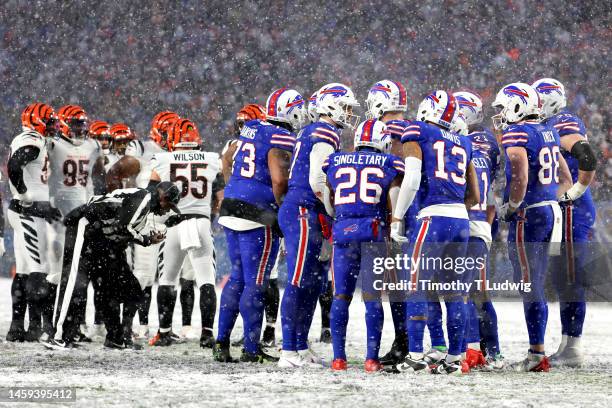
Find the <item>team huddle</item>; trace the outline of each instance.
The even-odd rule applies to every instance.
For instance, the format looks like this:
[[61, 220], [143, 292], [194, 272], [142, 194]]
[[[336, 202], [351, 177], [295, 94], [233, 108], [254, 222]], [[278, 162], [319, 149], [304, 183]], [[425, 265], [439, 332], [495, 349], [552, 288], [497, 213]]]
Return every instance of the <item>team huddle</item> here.
[[[580, 244], [591, 240], [596, 210], [588, 187], [594, 176], [596, 160], [581, 120], [566, 109], [565, 87], [555, 79], [545, 77], [532, 84], [514, 83], [504, 86], [493, 100], [495, 133], [484, 127], [483, 100], [474, 92], [435, 91], [422, 100], [414, 118], [407, 118], [407, 91], [399, 81], [382, 80], [370, 87], [365, 104], [367, 120], [360, 122], [355, 112], [360, 105], [350, 87], [340, 83], [326, 84], [306, 100], [295, 89], [281, 88], [270, 94], [265, 105], [248, 104], [237, 113], [234, 136], [220, 154], [206, 150], [195, 123], [172, 112], [162, 111], [153, 118], [149, 139], [141, 142], [127, 125], [90, 120], [83, 108], [71, 104], [56, 111], [42, 103], [29, 105], [22, 114], [23, 132], [12, 141], [8, 169], [12, 196], [7, 217], [15, 233], [16, 274], [11, 289], [13, 312], [7, 341], [39, 341], [52, 350], [72, 348], [105, 332], [104, 347], [114, 349], [140, 349], [145, 338], [150, 346], [170, 346], [183, 342], [191, 325], [195, 287], [199, 290], [201, 321], [200, 347], [211, 348], [215, 362], [274, 362], [286, 370], [325, 365], [338, 372], [349, 368], [345, 348], [350, 304], [355, 294], [367, 244], [378, 244], [413, 259], [406, 298], [390, 300], [395, 337], [390, 351], [379, 356], [385, 314], [380, 294], [362, 288], [367, 332], [365, 370], [460, 375], [473, 370], [495, 371], [506, 368], [498, 338], [496, 311], [486, 291], [454, 289], [434, 292], [423, 290], [418, 283], [487, 280], [487, 264], [462, 273], [417, 262], [423, 258], [487, 258], [500, 221], [508, 223], [508, 250], [515, 282], [530, 283], [530, 291], [520, 290], [529, 338], [527, 358], [511, 367], [520, 371], [547, 372], [552, 365], [579, 366], [584, 362], [580, 342], [585, 313], [584, 265], [588, 255]], [[544, 347], [548, 310], [544, 290], [549, 272], [562, 299], [561, 304], [562, 341], [557, 352], [547, 358]], [[215, 289], [216, 263], [212, 225], [215, 218], [224, 231], [232, 269], [220, 295], [217, 334], [213, 331], [217, 302]], [[329, 363], [310, 348], [308, 339], [318, 301], [324, 313], [322, 340], [332, 342], [333, 358]], [[242, 352], [238, 361], [231, 356], [230, 337], [239, 314], [243, 322]], [[157, 283], [158, 332], [149, 337], [148, 318], [153, 284]], [[275, 343], [275, 321], [280, 306], [282, 349], [278, 358], [267, 349]], [[179, 335], [172, 330], [178, 286], [183, 315], [183, 332]], [[94, 325], [87, 331], [85, 314], [89, 284], [93, 285]], [[504, 204], [498, 207], [493, 189], [505, 162]], [[288, 280], [280, 300], [276, 274], [284, 256]], [[343, 132], [354, 136], [353, 146], [340, 146]], [[432, 348], [424, 349], [424, 329], [428, 328]], [[140, 330], [133, 332], [133, 319], [139, 314]], [[442, 319], [442, 301], [446, 309], [446, 331]], [[26, 309], [30, 323], [25, 330]]]

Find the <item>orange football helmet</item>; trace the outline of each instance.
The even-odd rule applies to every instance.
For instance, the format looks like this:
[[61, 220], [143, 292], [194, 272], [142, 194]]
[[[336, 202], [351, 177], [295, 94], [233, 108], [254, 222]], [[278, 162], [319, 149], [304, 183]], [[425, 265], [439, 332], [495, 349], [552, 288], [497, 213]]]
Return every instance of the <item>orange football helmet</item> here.
[[188, 119], [178, 119], [171, 124], [168, 130], [167, 146], [169, 151], [173, 151], [177, 148], [197, 148], [201, 145], [202, 141], [195, 123]]
[[54, 136], [59, 129], [59, 124], [58, 117], [51, 106], [43, 103], [34, 103], [27, 106], [22, 112], [21, 119], [23, 128], [31, 129], [39, 133], [44, 136]]
[[65, 137], [70, 138], [85, 138], [88, 131], [88, 118], [86, 113], [83, 108], [77, 105], [67, 105], [62, 107], [58, 110], [58, 114], [60, 126], [60, 130]]
[[110, 125], [106, 122], [101, 120], [97, 120], [90, 123], [89, 128], [89, 137], [93, 139], [98, 140], [104, 150], [109, 147], [111, 139], [110, 132]]
[[245, 122], [257, 119], [261, 120], [265, 120], [266, 118], [265, 108], [263, 106], [256, 104], [247, 104], [236, 114], [235, 127], [236, 133], [239, 133], [243, 126]]
[[168, 135], [168, 129], [175, 121], [179, 119], [179, 115], [173, 112], [169, 111], [162, 111], [155, 115], [151, 123], [150, 138], [152, 140], [162, 148], [166, 148], [166, 146]]
[[111, 141], [111, 150], [120, 155], [124, 155], [128, 142], [136, 139], [136, 136], [132, 130], [126, 124], [122, 123], [117, 123], [112, 125], [110, 129]]

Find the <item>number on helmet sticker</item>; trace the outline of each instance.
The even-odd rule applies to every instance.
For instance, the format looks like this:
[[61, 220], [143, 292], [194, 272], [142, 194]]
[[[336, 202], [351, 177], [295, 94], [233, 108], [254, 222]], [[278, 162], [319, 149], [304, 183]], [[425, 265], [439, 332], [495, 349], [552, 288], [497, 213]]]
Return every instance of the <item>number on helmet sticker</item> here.
[[538, 178], [541, 184], [546, 185], [551, 184], [554, 178], [555, 183], [559, 183], [559, 161], [560, 151], [559, 146], [553, 146], [552, 149], [548, 147], [542, 148], [539, 153], [539, 162], [541, 167], [538, 173]]
[[[347, 174], [349, 179], [338, 184], [335, 192], [334, 203], [337, 205], [355, 203], [357, 194], [353, 192], [346, 193], [346, 190], [354, 188], [357, 184], [357, 179], [359, 179], [359, 200], [366, 204], [379, 204], [382, 191], [382, 187], [378, 183], [369, 181], [371, 176], [380, 179], [384, 178], [384, 173], [381, 168], [367, 167], [361, 170], [358, 176], [356, 168], [344, 167], [338, 170], [335, 174], [335, 178], [338, 179]], [[374, 192], [373, 196], [370, 192]]]

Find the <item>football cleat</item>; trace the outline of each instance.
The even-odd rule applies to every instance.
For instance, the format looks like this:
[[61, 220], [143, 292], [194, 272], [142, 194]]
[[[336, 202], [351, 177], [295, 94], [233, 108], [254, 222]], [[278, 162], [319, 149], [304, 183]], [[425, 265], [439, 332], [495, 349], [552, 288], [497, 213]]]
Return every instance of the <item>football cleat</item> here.
[[33, 328], [31, 324], [25, 334], [24, 340], [27, 342], [38, 342], [40, 338], [42, 335], [42, 330], [40, 326], [34, 326]]
[[103, 349], [114, 350], [122, 350], [125, 348], [123, 344], [114, 342], [108, 339], [105, 339], [103, 347], [105, 348]]
[[487, 356], [485, 369], [489, 371], [500, 371], [504, 369], [505, 367], [505, 361], [503, 356], [499, 353], [494, 356]]
[[584, 362], [584, 355], [580, 347], [576, 347], [567, 346], [559, 353], [555, 353], [549, 360], [550, 366], [555, 367], [562, 367], [578, 368], [582, 366]]
[[132, 338], [131, 337], [129, 338], [125, 338], [124, 341], [124, 348], [129, 350], [130, 349], [136, 351], [142, 350], [143, 348], [142, 344], [134, 342]]
[[488, 364], [484, 357], [482, 351], [468, 348], [466, 352], [465, 362], [466, 362], [470, 369], [475, 368], [482, 368]]
[[443, 351], [437, 348], [433, 348], [427, 352], [424, 356], [424, 361], [430, 365], [431, 366], [436, 366], [441, 363], [442, 360], [444, 360], [447, 354], [447, 350], [443, 350]]
[[75, 336], [74, 341], [78, 343], [91, 343], [92, 341], [92, 339], [88, 337], [79, 330], [79, 331]]
[[278, 368], [296, 368], [303, 367], [306, 363], [302, 357], [295, 351], [288, 351], [282, 350], [280, 358], [278, 362]]
[[513, 365], [513, 370], [521, 372], [549, 372], [550, 368], [550, 364], [548, 359], [545, 355], [533, 353], [529, 351], [527, 356], [524, 360]]
[[452, 362], [448, 362], [444, 359], [434, 368], [431, 370], [432, 374], [461, 375], [469, 372], [469, 367], [464, 361], [458, 360]]
[[316, 366], [328, 366], [328, 364], [325, 360], [316, 354], [312, 349], [309, 348], [304, 350], [298, 350], [297, 352], [306, 363], [307, 365]]
[[230, 351], [229, 344], [223, 344], [219, 342], [216, 342], [213, 347], [213, 359], [218, 362], [225, 363], [234, 363], [238, 361], [231, 357]]
[[263, 333], [262, 340], [262, 346], [267, 347], [274, 347], [275, 345], [275, 327], [273, 326], [266, 326]]
[[6, 341], [9, 342], [23, 342], [25, 341], [25, 337], [26, 331], [22, 328], [16, 328], [11, 325], [11, 327], [6, 336]]
[[252, 362], [257, 363], [274, 362], [278, 362], [280, 358], [272, 356], [266, 353], [259, 347], [257, 354], [248, 353], [244, 348], [240, 357], [240, 362]]
[[393, 342], [391, 349], [384, 356], [380, 358], [380, 363], [384, 366], [392, 366], [400, 363], [404, 360], [408, 353], [406, 340], [401, 338], [396, 337]]
[[67, 342], [63, 340], [57, 340], [53, 338], [49, 338], [46, 342], [41, 342], [42, 345], [48, 349], [55, 350], [65, 350], [73, 348], [77, 348], [79, 347], [75, 344], [71, 342]]
[[200, 340], [200, 347], [203, 348], [208, 348], [212, 349], [214, 347], [215, 343], [215, 339], [211, 330], [203, 329], [201, 333]]
[[380, 361], [372, 359], [367, 359], [365, 362], [364, 367], [365, 371], [369, 373], [376, 372], [383, 370], [383, 366], [380, 362]]
[[393, 367], [390, 372], [399, 373], [409, 372], [414, 373], [430, 373], [430, 367], [428, 363], [422, 358], [418, 359], [414, 359], [410, 357], [409, 353], [402, 362], [391, 367]]
[[177, 344], [180, 344], [184, 342], [180, 337], [170, 331], [171, 332], [165, 332], [163, 333], [158, 331], [154, 337], [149, 340], [149, 346], [158, 346], [165, 347]]
[[346, 371], [348, 367], [347, 361], [344, 359], [334, 359], [331, 365], [331, 369], [334, 371]]
[[322, 328], [321, 334], [320, 337], [320, 341], [321, 343], [330, 344], [332, 343], [332, 339], [331, 332], [330, 328]]

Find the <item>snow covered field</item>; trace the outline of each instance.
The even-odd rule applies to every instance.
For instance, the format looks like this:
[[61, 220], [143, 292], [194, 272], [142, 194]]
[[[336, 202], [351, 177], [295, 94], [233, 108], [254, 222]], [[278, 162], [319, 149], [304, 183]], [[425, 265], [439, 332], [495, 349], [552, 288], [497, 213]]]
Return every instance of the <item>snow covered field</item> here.
[[[612, 332], [612, 309], [609, 304], [593, 304], [588, 308], [585, 329], [584, 347], [587, 355], [586, 369], [557, 369], [547, 374], [501, 373], [473, 373], [459, 378], [442, 376], [416, 375], [364, 374], [362, 365], [353, 365], [346, 373], [334, 373], [326, 369], [311, 369], [285, 372], [274, 365], [237, 364], [217, 364], [212, 361], [210, 350], [201, 350], [196, 341], [170, 348], [152, 348], [147, 346], [143, 351], [105, 351], [98, 342], [73, 351], [49, 351], [37, 344], [0, 343], [0, 387], [15, 386], [62, 386], [77, 387], [77, 406], [89, 407], [114, 406], [130, 407], [197, 406], [305, 406], [345, 407], [404, 406], [451, 406], [540, 407], [612, 406], [612, 358], [607, 350]], [[497, 303], [501, 337], [501, 346], [508, 362], [514, 362], [523, 358], [527, 348], [527, 336], [520, 303]], [[362, 303], [356, 300], [352, 305], [348, 344], [349, 360], [363, 360], [365, 329]], [[10, 322], [10, 280], [0, 278], [0, 332], [4, 337]], [[560, 336], [557, 305], [551, 305], [546, 345], [549, 353], [555, 352]], [[314, 349], [322, 355], [331, 357], [331, 346], [313, 342], [320, 332], [320, 320], [317, 312], [311, 335]], [[392, 340], [392, 323], [387, 307], [383, 350], [387, 350]], [[178, 301], [176, 321], [180, 322], [180, 305]], [[197, 305], [193, 322], [200, 321]], [[155, 313], [151, 313], [151, 324], [156, 325]], [[233, 356], [239, 356], [239, 349], [233, 349]], [[280, 328], [278, 324], [276, 337], [280, 337]], [[151, 311], [157, 311], [154, 300]], [[12, 402], [0, 406], [16, 406]]]

